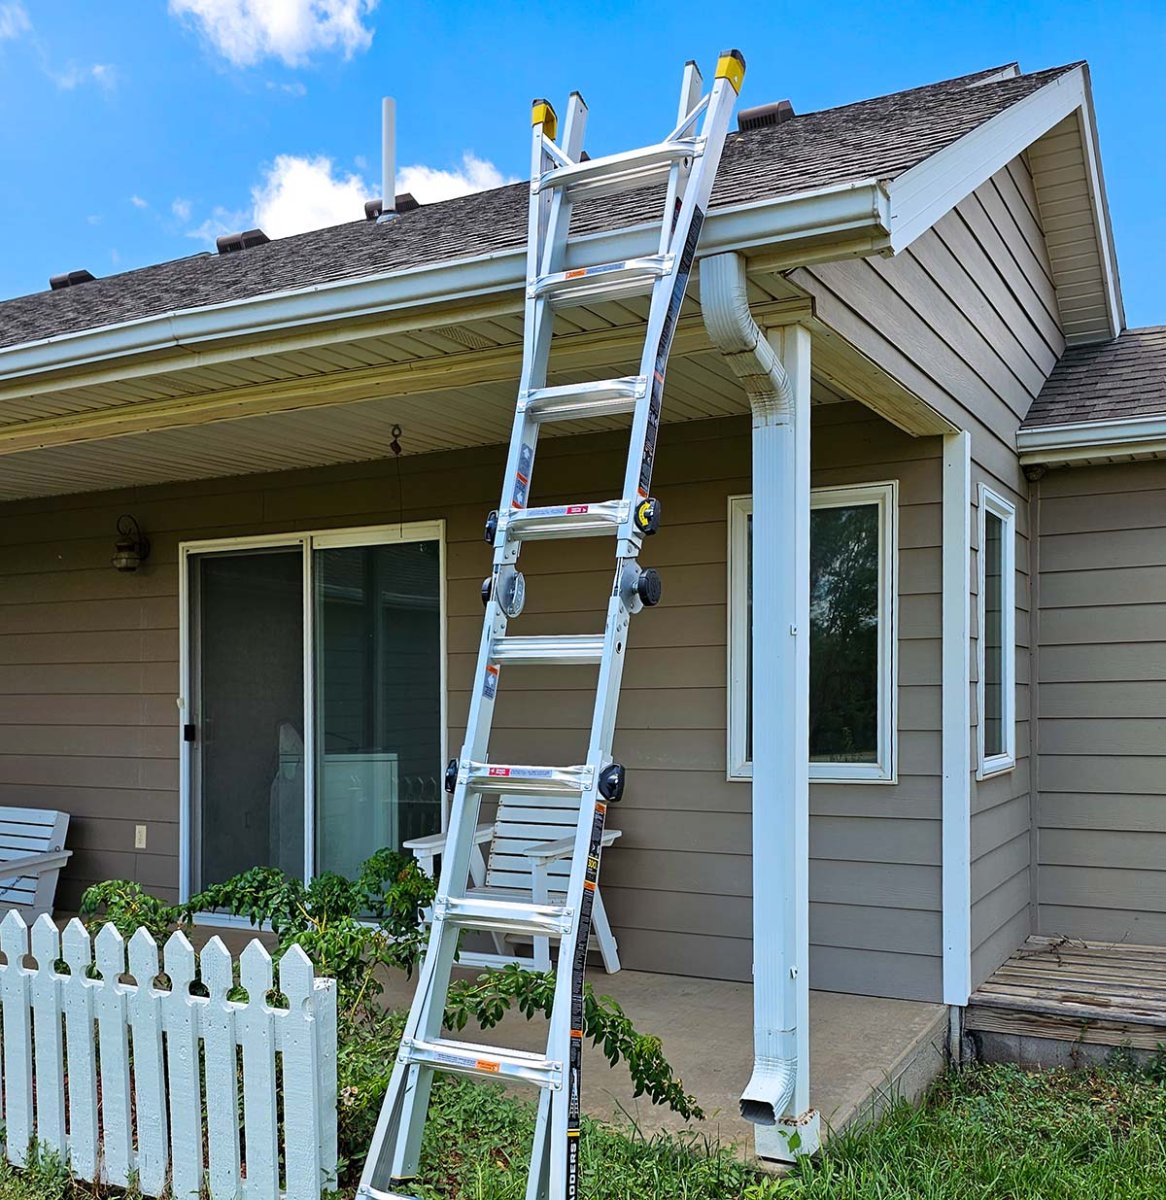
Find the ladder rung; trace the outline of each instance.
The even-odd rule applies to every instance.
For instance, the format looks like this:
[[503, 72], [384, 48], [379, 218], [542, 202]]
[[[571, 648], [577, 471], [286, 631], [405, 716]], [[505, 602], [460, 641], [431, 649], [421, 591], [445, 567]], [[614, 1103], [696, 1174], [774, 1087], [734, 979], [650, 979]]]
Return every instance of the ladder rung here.
[[496, 933], [511, 933], [535, 936], [560, 936], [570, 931], [572, 916], [568, 908], [558, 905], [541, 905], [506, 899], [497, 899], [472, 895], [463, 897], [438, 897], [434, 903], [434, 916], [460, 928]]
[[675, 162], [696, 157], [704, 152], [703, 138], [693, 137], [673, 140], [631, 151], [597, 158], [545, 172], [540, 178], [536, 190], [564, 189], [572, 200], [597, 197], [643, 187], [663, 179]]
[[510, 1049], [501, 1049], [443, 1039], [429, 1041], [403, 1039], [397, 1058], [403, 1062], [463, 1074], [492, 1078], [506, 1077], [527, 1081], [545, 1088], [561, 1086], [563, 1074], [562, 1063], [548, 1059], [545, 1055]]
[[522, 541], [541, 539], [614, 535], [628, 516], [629, 506], [625, 500], [613, 500], [591, 503], [547, 506], [524, 509], [513, 509], [499, 521], [508, 538]]
[[594, 775], [593, 767], [586, 765], [554, 767], [507, 765], [471, 762], [463, 765], [468, 767], [467, 786], [472, 790], [483, 793], [521, 793], [539, 795], [582, 795], [592, 786]]
[[492, 644], [491, 660], [500, 664], [523, 665], [592, 665], [601, 662], [605, 643], [604, 634], [585, 635], [510, 636], [496, 639]]
[[628, 413], [634, 411], [637, 401], [646, 396], [647, 382], [643, 375], [615, 379], [532, 389], [522, 395], [519, 402], [526, 414], [541, 424], [551, 422]]
[[673, 257], [670, 253], [586, 267], [538, 277], [528, 293], [532, 298], [545, 300], [554, 307], [563, 307], [601, 300], [614, 300], [648, 293], [656, 281], [671, 272]]

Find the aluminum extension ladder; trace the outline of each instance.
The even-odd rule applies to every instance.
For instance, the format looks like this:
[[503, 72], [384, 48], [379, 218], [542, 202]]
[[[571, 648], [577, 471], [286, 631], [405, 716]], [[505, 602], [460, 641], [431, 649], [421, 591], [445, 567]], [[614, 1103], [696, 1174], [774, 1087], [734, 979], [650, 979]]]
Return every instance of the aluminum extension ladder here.
[[[720, 56], [711, 90], [702, 98], [702, 78], [694, 62], [685, 66], [677, 127], [658, 145], [590, 160], [581, 155], [587, 108], [578, 92], [570, 97], [561, 143], [556, 144], [557, 118], [549, 102], [534, 102], [524, 347], [520, 386], [500, 507], [487, 518], [486, 538], [494, 547], [492, 574], [483, 584], [484, 626], [462, 755], [450, 763], [445, 782], [453, 800], [428, 948], [357, 1196], [370, 1200], [397, 1200], [416, 1174], [433, 1075], [437, 1071], [527, 1081], [541, 1088], [526, 1200], [579, 1197], [580, 1080], [583, 1031], [583, 981], [606, 806], [622, 797], [625, 769], [612, 760], [611, 750], [630, 616], [660, 600], [660, 578], [637, 562], [643, 538], [657, 531], [661, 509], [650, 488], [667, 360], [733, 107], [744, 73], [744, 58], [735, 49]], [[442, 1038], [442, 1020], [461, 931], [552, 936], [561, 939], [546, 1053], [499, 1049]], [[518, 792], [578, 802], [578, 821], [566, 895], [554, 905], [475, 895], [466, 888], [481, 797]], [[487, 753], [501, 666], [598, 665], [598, 682], [586, 764], [561, 767], [492, 764]], [[526, 585], [516, 563], [526, 540], [612, 535], [618, 548], [603, 634], [512, 637], [506, 627], [522, 610]], [[631, 413], [630, 442], [622, 494], [618, 500], [528, 508], [537, 437], [542, 423]], [[651, 298], [638, 376], [547, 387], [554, 313], [562, 307], [648, 294]], [[658, 253], [625, 261], [564, 269], [573, 202], [666, 183]]]

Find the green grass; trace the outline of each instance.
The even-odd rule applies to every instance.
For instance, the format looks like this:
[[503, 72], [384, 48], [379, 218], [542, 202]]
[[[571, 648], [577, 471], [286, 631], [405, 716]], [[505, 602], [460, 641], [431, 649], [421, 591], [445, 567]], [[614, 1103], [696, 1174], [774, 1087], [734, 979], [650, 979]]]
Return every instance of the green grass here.
[[[1088, 1072], [1031, 1073], [1009, 1066], [978, 1066], [944, 1076], [921, 1105], [897, 1104], [875, 1127], [834, 1140], [818, 1163], [805, 1162], [784, 1178], [759, 1175], [735, 1159], [729, 1150], [678, 1137], [645, 1137], [592, 1124], [585, 1129], [583, 1194], [590, 1200], [905, 1200], [1160, 1200], [1166, 1195], [1166, 1059], [1147, 1071], [1121, 1063]], [[425, 1143], [426, 1200], [522, 1200], [532, 1124], [531, 1108], [480, 1085], [450, 1082], [438, 1093]]]
[[[632, 1130], [587, 1123], [583, 1141], [583, 1196], [590, 1200], [1162, 1200], [1166, 1195], [1166, 1054], [1148, 1069], [1137, 1069], [1120, 1057], [1108, 1067], [1084, 1072], [1030, 1073], [1011, 1066], [978, 1066], [945, 1075], [919, 1106], [900, 1102], [875, 1127], [833, 1140], [817, 1163], [804, 1162], [783, 1178], [759, 1174], [737, 1159], [730, 1150], [693, 1137], [658, 1135], [649, 1139]], [[416, 1191], [425, 1200], [523, 1200], [534, 1109], [491, 1086], [447, 1079], [437, 1081], [422, 1157], [425, 1184]], [[90, 1200], [93, 1192], [70, 1184], [58, 1167], [47, 1161], [20, 1172], [0, 1164], [0, 1200]]]

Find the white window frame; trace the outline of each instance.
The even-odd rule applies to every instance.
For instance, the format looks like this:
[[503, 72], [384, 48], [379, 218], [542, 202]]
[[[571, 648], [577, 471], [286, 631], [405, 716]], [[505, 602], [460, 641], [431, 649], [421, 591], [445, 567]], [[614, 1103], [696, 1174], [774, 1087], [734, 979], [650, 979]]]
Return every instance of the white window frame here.
[[[194, 744], [184, 740], [182, 728], [193, 720], [190, 708], [193, 680], [190, 578], [191, 557], [224, 552], [299, 547], [302, 555], [304, 722], [305, 759], [313, 768], [305, 771], [305, 878], [312, 878], [315, 872], [316, 792], [315, 766], [316, 734], [314, 586], [314, 550], [350, 546], [367, 546], [435, 540], [439, 545], [440, 765], [448, 759], [447, 554], [445, 520], [439, 520], [190, 541], [179, 543], [179, 743], [180, 794], [179, 897], [184, 904], [192, 894], [194, 798], [192, 793]], [[227, 913], [198, 914], [200, 923], [228, 926], [247, 923], [244, 918], [232, 918]], [[447, 799], [442, 792], [441, 823], [444, 831], [448, 817]]]
[[[981, 483], [978, 488], [977, 599], [977, 779], [983, 779], [1012, 770], [1016, 764], [1016, 565], [1016, 508], [1008, 500]], [[986, 526], [989, 513], [998, 518], [1002, 524], [1001, 547], [1001, 721], [1004, 749], [999, 754], [987, 755], [985, 745], [985, 684], [986, 644], [984, 639], [986, 598]]]
[[[898, 613], [898, 481], [890, 480], [865, 484], [814, 488], [811, 492], [811, 509], [871, 504], [878, 505], [880, 542], [878, 667], [879, 699], [878, 760], [874, 763], [809, 763], [810, 782], [892, 784], [897, 782]], [[754, 508], [751, 494], [729, 496], [727, 724], [727, 779], [752, 780], [752, 762], [746, 759], [749, 667], [748, 608], [748, 518]]]

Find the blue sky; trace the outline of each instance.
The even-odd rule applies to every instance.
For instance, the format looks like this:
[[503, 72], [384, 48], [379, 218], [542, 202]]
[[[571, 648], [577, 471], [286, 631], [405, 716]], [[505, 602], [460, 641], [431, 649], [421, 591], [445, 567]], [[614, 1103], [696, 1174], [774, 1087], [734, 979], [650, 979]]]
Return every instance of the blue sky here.
[[0, 0], [0, 297], [42, 290], [50, 274], [83, 267], [100, 276], [207, 249], [216, 234], [260, 223], [272, 234], [359, 217], [362, 198], [379, 194], [379, 96], [397, 97], [400, 179], [425, 200], [523, 175], [530, 99], [545, 94], [561, 108], [570, 89], [582, 90], [591, 108], [588, 142], [594, 153], [653, 141], [669, 124], [682, 61], [695, 56], [709, 69], [720, 47], [738, 45], [749, 60], [743, 104], [789, 97], [802, 113], [1015, 60], [1027, 71], [1084, 58], [1091, 63], [1103, 155], [1129, 324], [1166, 323], [1166, 251], [1154, 199], [1166, 186], [1162, 120], [1166, 110], [1166, 5], [1154, 4], [1022, 2], [799, 5], [756, 2], [637, 4], [392, 3], [358, 0]]

